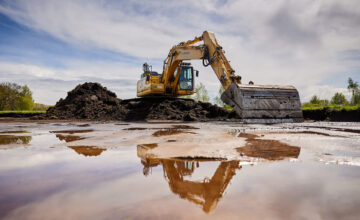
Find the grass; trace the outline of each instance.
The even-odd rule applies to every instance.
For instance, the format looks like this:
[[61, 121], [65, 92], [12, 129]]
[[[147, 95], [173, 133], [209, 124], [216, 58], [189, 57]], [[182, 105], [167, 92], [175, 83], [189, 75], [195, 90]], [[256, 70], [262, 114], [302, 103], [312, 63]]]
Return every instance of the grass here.
[[347, 111], [360, 110], [360, 105], [351, 106], [343, 105], [330, 105], [326, 106], [303, 106], [302, 109], [303, 111], [310, 110], [321, 110], [326, 108], [327, 110], [332, 111], [340, 111], [345, 110]]
[[28, 114], [39, 113], [46, 113], [46, 111], [44, 110], [7, 110], [5, 111], [0, 111], [0, 114], [16, 113]]

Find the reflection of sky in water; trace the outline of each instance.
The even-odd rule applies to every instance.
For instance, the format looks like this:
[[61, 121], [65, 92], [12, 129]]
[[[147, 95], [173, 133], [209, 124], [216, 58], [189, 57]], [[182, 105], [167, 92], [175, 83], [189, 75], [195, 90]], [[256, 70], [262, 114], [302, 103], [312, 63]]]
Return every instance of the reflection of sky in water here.
[[[359, 168], [355, 166], [340, 166], [333, 164], [327, 165], [311, 159], [312, 152], [303, 148], [298, 162], [289, 162], [288, 160], [263, 163], [253, 166], [244, 166], [234, 169], [229, 182], [225, 187], [214, 210], [205, 213], [202, 205], [181, 196], [169, 182], [169, 178], [174, 178], [165, 163], [160, 161], [156, 166], [152, 166], [149, 176], [143, 174], [144, 165], [137, 155], [136, 144], [125, 147], [111, 148], [101, 152], [98, 156], [85, 156], [67, 147], [65, 142], [58, 139], [56, 135], [44, 132], [33, 136], [29, 146], [0, 150], [0, 219], [6, 214], [8, 219], [86, 219], [121, 218], [210, 219], [237, 219], [241, 218], [280, 219], [299, 218], [314, 219], [318, 218], [333, 219], [356, 218], [360, 213], [360, 175]], [[181, 190], [186, 190], [184, 182], [209, 182], [221, 165], [222, 161], [192, 162], [188, 161], [173, 166], [178, 170], [182, 166], [184, 171], [175, 182]], [[194, 192], [192, 188], [186, 192]]]

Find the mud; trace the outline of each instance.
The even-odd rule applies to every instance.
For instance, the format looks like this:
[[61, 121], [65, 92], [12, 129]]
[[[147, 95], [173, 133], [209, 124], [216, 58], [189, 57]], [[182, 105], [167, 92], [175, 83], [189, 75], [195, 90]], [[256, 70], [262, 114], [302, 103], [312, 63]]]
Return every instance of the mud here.
[[80, 133], [87, 133], [95, 131], [92, 129], [87, 129], [85, 130], [67, 130], [51, 131], [48, 132], [52, 133], [65, 133], [69, 134]]
[[63, 140], [68, 143], [69, 142], [77, 141], [78, 140], [82, 140], [86, 138], [78, 136], [72, 135], [67, 135], [57, 134], [56, 137], [60, 140], [62, 141]]
[[174, 129], [168, 128], [170, 129], [161, 130], [154, 132], [152, 135], [156, 137], [162, 136], [166, 136], [175, 135], [183, 133], [190, 134], [196, 134], [195, 132], [191, 132], [178, 129]]
[[146, 121], [149, 120], [169, 120], [192, 121], [233, 120], [239, 119], [234, 111], [231, 112], [225, 109], [209, 103], [197, 101], [190, 99], [185, 99], [165, 97], [159, 97], [135, 99], [124, 100], [118, 99], [114, 93], [97, 83], [85, 83], [78, 86], [68, 93], [67, 97], [58, 101], [54, 107], [49, 108], [45, 115], [36, 116], [37, 119], [79, 119], [102, 120]]
[[18, 144], [29, 144], [29, 143], [32, 139], [32, 137], [30, 136], [24, 136], [6, 135], [0, 135], [0, 145]]
[[277, 140], [257, 139], [260, 136], [246, 133], [242, 133], [237, 137], [242, 137], [246, 138], [247, 143], [244, 147], [240, 147], [236, 149], [240, 154], [250, 157], [256, 157], [265, 159], [270, 160], [282, 160], [286, 158], [298, 158], [300, 151], [300, 147], [288, 145]]
[[79, 124], [81, 125], [76, 125], [79, 127], [90, 127], [90, 124]]
[[22, 130], [19, 130], [15, 131], [4, 131], [0, 132], [1, 134], [16, 133], [30, 133], [28, 131]]
[[198, 128], [193, 126], [187, 125], [172, 125], [173, 128], [178, 129], [200, 129]]
[[343, 128], [326, 127], [322, 126], [305, 126], [308, 128], [316, 128], [329, 130], [336, 131], [340, 131], [344, 132], [355, 133], [360, 134], [360, 130], [355, 129]]
[[89, 157], [93, 156], [97, 156], [101, 155], [103, 151], [106, 151], [106, 149], [100, 148], [96, 146], [67, 146], [72, 149], [77, 153], [84, 156]]

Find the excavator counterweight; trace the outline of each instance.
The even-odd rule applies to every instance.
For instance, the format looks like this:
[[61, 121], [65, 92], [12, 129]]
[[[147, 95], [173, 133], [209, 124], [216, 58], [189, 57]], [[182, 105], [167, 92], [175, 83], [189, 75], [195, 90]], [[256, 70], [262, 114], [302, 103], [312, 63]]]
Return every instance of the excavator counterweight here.
[[[241, 83], [241, 77], [235, 74], [235, 70], [231, 67], [230, 63], [227, 59], [223, 50], [216, 40], [214, 33], [208, 31], [204, 31], [203, 35], [187, 42], [182, 42], [175, 46], [173, 46], [164, 62], [162, 75], [155, 72], [146, 67], [137, 84], [137, 94], [139, 97], [159, 95], [177, 97], [175, 96], [190, 95], [194, 94], [194, 71], [192, 66], [184, 61], [197, 59], [202, 60], [203, 66], [211, 66], [225, 91], [221, 96], [222, 101], [234, 109], [245, 123], [271, 123], [294, 122], [302, 122], [303, 118], [300, 100], [298, 92], [294, 87], [290, 86], [258, 85], [251, 84], [247, 85]], [[195, 46], [194, 44], [203, 40], [203, 44]], [[148, 67], [146, 63], [144, 66]]]

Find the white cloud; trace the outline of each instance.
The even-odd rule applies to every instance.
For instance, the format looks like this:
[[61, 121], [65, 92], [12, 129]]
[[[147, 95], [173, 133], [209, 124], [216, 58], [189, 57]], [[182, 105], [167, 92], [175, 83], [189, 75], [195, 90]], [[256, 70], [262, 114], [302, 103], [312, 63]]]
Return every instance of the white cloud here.
[[[259, 84], [293, 85], [298, 88], [303, 100], [308, 100], [311, 92], [321, 91], [324, 80], [338, 76], [340, 83], [336, 81], [330, 82], [328, 92], [337, 91], [337, 87], [345, 86], [347, 77], [343, 73], [360, 69], [359, 61], [343, 55], [349, 50], [360, 51], [360, 5], [355, 1], [338, 1], [334, 0], [324, 1], [287, 1], [283, 0], [267, 1], [263, 0], [223, 1], [208, 0], [190, 1], [153, 1], [144, 3], [143, 1], [70, 1], [18, 0], [16, 1], [4, 1], [8, 4], [0, 4], [0, 11], [18, 22], [38, 31], [45, 32], [66, 42], [84, 47], [105, 49], [142, 59], [151, 58], [164, 59], [171, 47], [181, 41], [185, 41], [201, 34], [203, 30], [210, 30], [215, 32], [233, 67], [246, 83], [251, 80]], [[105, 61], [94, 63], [72, 61], [65, 70], [24, 69], [19, 63], [19, 71], [39, 77], [45, 76], [55, 79], [79, 80], [91, 76], [108, 79], [112, 77], [131, 78], [140, 74], [141, 68], [122, 63], [109, 63]], [[205, 69], [196, 65], [202, 71], [200, 80], [209, 86], [210, 94], [216, 95], [219, 83], [210, 68]], [[156, 70], [161, 70], [161, 66], [155, 66]], [[354, 80], [360, 80], [360, 76]]]

